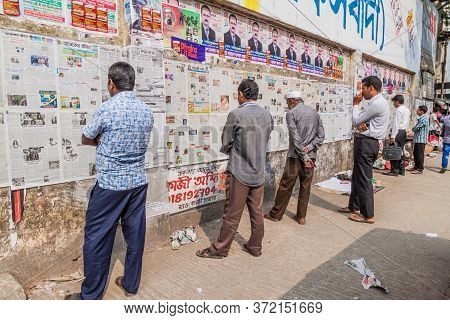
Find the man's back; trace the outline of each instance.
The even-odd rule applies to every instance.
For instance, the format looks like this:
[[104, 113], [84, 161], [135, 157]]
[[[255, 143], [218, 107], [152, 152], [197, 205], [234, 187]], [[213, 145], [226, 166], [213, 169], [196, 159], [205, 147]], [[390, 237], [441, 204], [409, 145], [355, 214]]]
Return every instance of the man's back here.
[[103, 104], [96, 113], [96, 117], [100, 122], [100, 143], [97, 148], [97, 162], [98, 180], [102, 188], [114, 190], [128, 190], [142, 185], [147, 183], [147, 179], [145, 169], [145, 154], [147, 149], [151, 131], [153, 126], [153, 116], [151, 110], [143, 103], [139, 101], [131, 91], [127, 91], [119, 93]]
[[450, 144], [450, 116], [446, 116], [443, 123], [442, 128], [443, 143], [448, 144]]
[[[324, 134], [322, 122], [318, 113], [311, 108], [303, 104], [299, 104], [289, 111], [286, 116], [288, 120], [292, 119], [293, 121], [288, 121], [288, 128], [290, 132], [289, 137], [289, 144], [288, 157], [292, 157], [296, 158], [298, 156], [296, 151], [293, 133], [298, 134], [298, 138], [301, 144], [300, 148], [306, 147], [317, 142], [321, 145], [324, 139]], [[317, 150], [314, 150], [308, 154], [312, 158], [316, 158], [317, 154]], [[292, 128], [291, 124], [295, 125]]]
[[[228, 130], [232, 130], [233, 139], [230, 154], [230, 158], [228, 166], [228, 170], [240, 180], [245, 185], [253, 187], [263, 185], [265, 178], [265, 168], [267, 145], [273, 126], [273, 120], [271, 114], [266, 110], [255, 103], [251, 102], [243, 105], [237, 109], [230, 112], [228, 124], [224, 131], [224, 136], [226, 136]], [[226, 148], [226, 141], [223, 141]]]

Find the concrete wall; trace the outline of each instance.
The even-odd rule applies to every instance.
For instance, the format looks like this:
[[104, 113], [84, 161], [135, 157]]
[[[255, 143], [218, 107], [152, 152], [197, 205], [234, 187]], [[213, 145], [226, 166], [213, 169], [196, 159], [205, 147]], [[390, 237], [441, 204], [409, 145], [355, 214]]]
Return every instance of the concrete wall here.
[[[16, 226], [10, 223], [10, 212], [9, 189], [0, 189], [0, 273], [5, 272], [11, 274], [20, 282], [25, 285], [43, 276], [51, 269], [57, 266], [63, 267], [82, 256], [83, 233], [85, 214], [89, 192], [95, 181], [84, 181], [59, 185], [28, 189], [26, 193], [24, 219]], [[218, 202], [208, 206], [201, 207], [195, 210], [168, 215], [149, 216], [148, 220], [147, 243], [147, 250], [155, 249], [168, 243], [168, 236], [175, 230], [191, 225], [195, 226], [221, 217], [223, 210], [223, 202]], [[351, 141], [343, 141], [324, 145], [320, 150], [315, 177], [317, 182], [328, 178], [338, 171], [349, 169], [351, 165], [351, 154], [352, 148]], [[277, 187], [282, 174], [286, 158], [286, 151], [268, 154], [266, 186], [267, 199], [270, 199]], [[158, 176], [164, 176], [164, 169], [157, 169], [149, 172], [150, 182], [150, 188], [149, 195], [152, 200], [156, 200], [152, 194], [165, 187], [165, 182]], [[119, 234], [116, 246], [119, 250], [123, 245], [122, 238]]]
[[[0, 273], [6, 272], [12, 275], [24, 286], [47, 275], [50, 270], [70, 264], [74, 261], [78, 263], [82, 254], [85, 214], [90, 190], [94, 184], [94, 180], [88, 180], [25, 190], [25, 209], [22, 221], [16, 225], [12, 222], [12, 218], [9, 188], [0, 189]], [[221, 217], [223, 210], [223, 202], [219, 202], [190, 211], [148, 217], [147, 250], [152, 250], [168, 243], [168, 236], [175, 230], [190, 225], [198, 225]], [[324, 145], [320, 150], [315, 178], [316, 181], [327, 179], [337, 172], [351, 168], [351, 141], [342, 141]], [[43, 34], [67, 39], [80, 40], [80, 36], [72, 30], [64, 29], [56, 26], [40, 25], [28, 22], [23, 22], [0, 16], [0, 28]], [[286, 158], [286, 151], [268, 154], [266, 188], [267, 199], [271, 199], [282, 175]], [[167, 202], [167, 168], [149, 169], [150, 186], [148, 196], [149, 201], [158, 202]], [[94, 37], [83, 38], [83, 41], [127, 45], [130, 41], [123, 19], [123, 0], [118, 0], [121, 12], [119, 22], [120, 34], [119, 38], [105, 39]], [[250, 71], [269, 72], [265, 66], [239, 63], [220, 62], [218, 66], [233, 68], [246, 68]], [[352, 84], [354, 80], [353, 73], [347, 69], [345, 84]], [[116, 252], [124, 246], [121, 236], [117, 236]], [[284, 70], [275, 70], [278, 74], [286, 76], [297, 74]], [[168, 52], [166, 58], [184, 60]]]

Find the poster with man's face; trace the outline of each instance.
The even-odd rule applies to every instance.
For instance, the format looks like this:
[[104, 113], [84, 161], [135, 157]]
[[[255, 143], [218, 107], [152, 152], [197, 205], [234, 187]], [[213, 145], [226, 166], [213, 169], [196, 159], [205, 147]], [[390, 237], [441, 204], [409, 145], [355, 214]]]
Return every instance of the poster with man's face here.
[[267, 51], [269, 51], [270, 57], [270, 65], [277, 67], [284, 67], [284, 57], [287, 45], [287, 41], [288, 37], [286, 31], [269, 25], [268, 30], [268, 42]]
[[207, 53], [214, 54], [218, 54], [218, 42], [223, 40], [223, 32], [222, 28], [223, 22], [222, 11], [220, 8], [212, 6], [211, 5], [198, 2], [194, 4], [196, 10], [200, 12], [201, 18], [202, 44], [206, 47]]
[[262, 63], [266, 64], [267, 60], [268, 36], [268, 25], [259, 22], [254, 20], [249, 20], [247, 26], [246, 46], [250, 49], [250, 57], [252, 62]]
[[183, 8], [164, 3], [162, 5], [162, 19], [164, 42], [164, 47], [170, 48], [172, 37], [174, 37], [196, 43], [200, 44], [202, 42], [201, 27], [201, 20], [200, 13], [194, 10]]
[[316, 56], [315, 43], [309, 39], [303, 38], [301, 41], [301, 55], [300, 59], [302, 64], [302, 72], [304, 73], [315, 74], [315, 64]]
[[245, 54], [247, 45], [246, 41], [247, 23], [247, 19], [232, 12], [225, 11], [223, 18], [223, 32], [224, 30], [223, 38], [225, 50], [225, 56], [237, 59], [245, 59]]

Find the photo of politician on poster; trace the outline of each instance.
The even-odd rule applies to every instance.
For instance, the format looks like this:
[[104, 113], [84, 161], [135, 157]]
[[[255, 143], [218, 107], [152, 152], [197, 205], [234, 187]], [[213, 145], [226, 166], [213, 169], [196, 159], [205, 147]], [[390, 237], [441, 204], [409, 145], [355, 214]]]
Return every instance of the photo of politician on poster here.
[[201, 32], [201, 18], [199, 12], [190, 9], [182, 8], [165, 3], [162, 3], [162, 18], [164, 42], [164, 47], [171, 48], [171, 43], [172, 37], [174, 37], [196, 43], [200, 45], [202, 41]]
[[268, 36], [267, 31], [268, 27], [264, 24], [257, 21], [249, 20], [247, 30], [247, 46], [250, 50], [250, 57], [249, 61], [260, 63], [267, 63], [267, 42]]
[[283, 30], [279, 29], [275, 27], [269, 26], [269, 30], [268, 49], [270, 56], [270, 65], [277, 67], [284, 67], [284, 57], [287, 39], [287, 33]]
[[222, 9], [209, 5], [197, 2], [195, 4], [195, 9], [199, 11], [201, 15], [201, 21], [202, 43], [206, 48], [206, 52], [210, 54], [218, 54], [219, 52], [218, 42], [223, 41], [222, 22]]
[[246, 48], [247, 46], [246, 39], [241, 38], [246, 35], [247, 27], [247, 23], [245, 18], [234, 13], [228, 12], [225, 11], [223, 19], [224, 31], [223, 39], [224, 39], [225, 52], [225, 56], [230, 57], [235, 59], [239, 59], [244, 60], [246, 56]]

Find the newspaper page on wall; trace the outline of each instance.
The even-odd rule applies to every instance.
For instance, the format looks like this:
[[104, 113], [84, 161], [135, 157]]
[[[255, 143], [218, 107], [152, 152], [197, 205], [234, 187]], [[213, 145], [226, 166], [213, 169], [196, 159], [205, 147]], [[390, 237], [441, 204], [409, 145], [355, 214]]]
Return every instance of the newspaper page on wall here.
[[21, 189], [31, 187], [57, 183], [62, 181], [61, 160], [61, 155], [59, 145], [59, 119], [57, 113], [46, 111], [8, 111], [7, 117], [8, 131], [8, 149], [9, 153], [12, 189]]
[[77, 42], [65, 40], [58, 40], [58, 67], [57, 71], [59, 82], [58, 80], [61, 110], [94, 110], [100, 106], [102, 102], [102, 97], [98, 53], [98, 46], [93, 44]]
[[16, 32], [5, 31], [3, 34], [3, 66], [4, 70], [3, 74], [6, 94], [6, 106], [12, 108], [28, 108], [37, 109], [44, 108], [55, 109], [58, 107], [57, 98], [57, 87], [55, 50], [56, 40], [52, 38], [37, 35], [33, 35]]
[[101, 45], [99, 48], [99, 60], [100, 78], [102, 98], [102, 102], [107, 101], [110, 97], [108, 90], [108, 82], [109, 80], [108, 75], [109, 67], [115, 63], [123, 61], [129, 63], [128, 54], [128, 50], [122, 48], [117, 46], [113, 46]]
[[0, 187], [9, 186], [9, 173], [7, 153], [6, 128], [6, 116], [5, 111], [0, 106]]
[[96, 168], [95, 164], [96, 156], [96, 147], [82, 145], [81, 142], [82, 131], [85, 125], [92, 120], [92, 113], [84, 112], [72, 112], [68, 113], [60, 113], [61, 125], [61, 146], [63, 169], [63, 177], [65, 181], [93, 178], [96, 174]]
[[138, 98], [152, 108], [165, 108], [164, 70], [163, 65], [163, 50], [158, 48], [136, 47], [130, 47], [130, 59], [131, 65], [135, 68], [136, 76], [136, 80], [135, 91]]
[[172, 212], [186, 210], [225, 199], [226, 177], [225, 173], [226, 169], [227, 161], [220, 161], [184, 168], [173, 168], [169, 170], [168, 182], [169, 202], [172, 208]]

